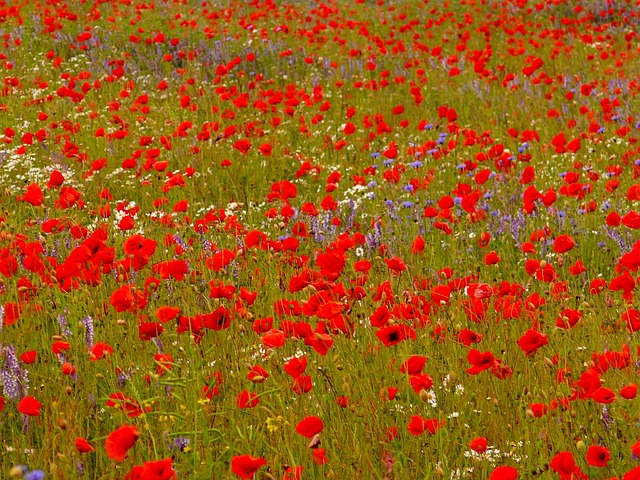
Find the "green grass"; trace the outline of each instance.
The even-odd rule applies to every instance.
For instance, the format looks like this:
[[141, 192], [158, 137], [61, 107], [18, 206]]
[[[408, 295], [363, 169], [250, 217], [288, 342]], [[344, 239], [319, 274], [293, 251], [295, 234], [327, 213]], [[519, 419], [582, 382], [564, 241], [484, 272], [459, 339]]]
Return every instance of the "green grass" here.
[[[302, 478], [489, 478], [495, 466], [516, 466], [520, 478], [559, 477], [551, 462], [558, 452], [572, 452], [576, 465], [591, 478], [620, 477], [638, 465], [630, 448], [637, 440], [638, 403], [621, 397], [620, 389], [636, 382], [637, 333], [630, 333], [621, 315], [636, 304], [632, 294], [624, 298], [620, 291], [590, 292], [590, 283], [600, 276], [609, 285], [623, 254], [637, 251], [635, 229], [608, 227], [604, 219], [614, 210], [622, 216], [639, 207], [626, 193], [638, 182], [638, 49], [629, 33], [638, 25], [631, 2], [617, 4], [603, 18], [601, 6], [584, 3], [582, 13], [570, 2], [534, 5], [505, 2], [160, 2], [147, 9], [141, 2], [52, 5], [27, 2], [18, 8], [20, 19], [1, 14], [0, 33], [4, 35], [0, 133], [0, 304], [6, 305], [0, 334], [0, 476], [20, 475], [14, 467], [42, 470], [50, 478], [123, 479], [134, 466], [171, 457], [178, 478], [232, 478], [232, 458], [247, 454], [267, 460], [256, 478], [282, 478], [288, 466], [303, 466]], [[337, 318], [320, 318], [316, 313], [276, 313], [275, 302], [340, 303], [340, 311], [354, 325], [350, 334], [328, 331], [333, 343], [324, 356], [310, 345], [316, 334], [288, 335], [279, 349], [265, 344], [253, 328], [255, 320], [273, 317], [273, 329], [287, 330], [287, 322], [304, 322], [321, 335]], [[584, 372], [595, 371], [597, 355], [630, 347], [629, 365], [597, 373], [618, 398], [606, 406], [585, 395]], [[394, 314], [389, 324], [415, 328], [415, 338], [386, 348], [369, 319], [384, 302]], [[120, 425], [134, 425], [141, 434], [121, 464], [106, 455], [105, 440]], [[17, 361], [30, 395], [43, 404], [39, 415], [28, 418], [17, 410], [26, 394], [24, 381], [18, 394], [12, 390], [17, 372], [11, 355], [36, 350], [35, 363]], [[139, 270], [129, 267], [124, 241], [136, 233], [158, 243], [155, 252]], [[433, 388], [416, 393], [399, 366], [414, 354], [427, 358], [423, 372], [433, 378]], [[504, 379], [487, 371], [468, 374], [470, 350], [489, 351], [509, 369]], [[140, 323], [157, 322], [156, 309], [178, 306], [182, 320], [169, 320], [156, 341], [144, 341], [139, 336]], [[311, 390], [297, 394], [283, 365], [293, 357], [307, 358]], [[475, 322], [468, 313], [470, 299], [465, 284], [488, 284], [485, 319]], [[118, 312], [111, 301], [122, 285], [135, 286], [147, 304]], [[339, 275], [322, 274], [317, 256], [328, 251], [344, 251], [345, 264]], [[533, 212], [523, 213], [523, 193], [530, 185], [543, 194], [553, 189], [558, 199], [547, 207], [538, 199]], [[103, 359], [91, 360], [84, 318], [91, 317], [98, 341], [114, 348]], [[548, 344], [528, 357], [516, 343], [532, 327], [548, 337]], [[230, 311], [226, 329], [203, 328], [198, 336], [196, 322], [222, 306]], [[412, 435], [407, 427], [413, 415], [445, 422], [435, 434]], [[317, 443], [295, 432], [302, 418], [318, 415], [324, 425]], [[527, 273], [527, 259], [548, 262], [558, 277], [546, 283]], [[605, 469], [587, 464], [587, 447], [600, 444], [610, 450], [611, 460]], [[164, 278], [158, 268], [172, 260], [184, 260], [189, 265], [184, 279]], [[567, 307], [583, 314], [576, 327], [563, 331], [555, 321]], [[563, 194], [567, 172], [578, 172], [585, 196]], [[211, 267], [211, 257], [221, 249], [233, 250], [236, 260], [218, 271]], [[557, 150], [551, 141], [561, 132], [582, 146], [575, 152]], [[236, 287], [232, 298], [210, 298], [210, 281]], [[554, 253], [553, 238], [571, 234], [577, 245], [567, 253]], [[106, 405], [110, 395], [120, 392], [140, 415]], [[537, 231], [547, 231], [535, 254], [523, 254], [522, 245]], [[431, 296], [435, 286], [460, 283], [447, 303]], [[255, 408], [239, 409], [236, 396], [246, 390], [260, 397]], [[59, 203], [62, 188], [73, 187], [81, 196], [69, 209]], [[272, 186], [288, 180], [296, 187], [296, 195], [278, 199]], [[36, 182], [43, 191], [43, 203], [22, 201], [28, 186]], [[466, 328], [482, 335], [482, 341], [468, 347], [456, 335]], [[248, 370], [258, 364], [270, 374], [262, 383], [249, 381]], [[247, 248], [247, 232], [264, 232], [264, 244]], [[45, 187], [54, 168], [65, 176], [62, 187]], [[490, 447], [483, 453], [472, 452], [471, 439], [485, 437]], [[96, 452], [80, 453], [74, 444], [77, 436], [88, 440]], [[536, 419], [532, 409], [572, 399]], [[399, 275], [384, 262], [398, 256], [407, 266]], [[289, 291], [291, 278], [308, 275], [306, 288]], [[476, 213], [464, 209], [462, 198], [477, 193]], [[392, 294], [385, 302], [373, 296], [387, 280]], [[372, 267], [367, 275], [354, 269], [356, 260], [370, 260]], [[425, 240], [424, 251], [412, 254], [412, 241], [420, 234]], [[536, 169], [529, 186], [519, 180], [527, 165]], [[20, 316], [11, 326], [8, 321], [11, 305], [20, 305]], [[523, 71], [536, 56], [544, 63], [527, 76]], [[120, 221], [130, 211], [135, 225], [122, 232]], [[69, 342], [61, 357], [51, 351], [55, 341]], [[327, 464], [314, 463], [313, 452], [325, 448]], [[300, 246], [292, 252], [283, 247], [288, 237], [297, 237]], [[167, 353], [172, 359], [164, 370], [153, 355]], [[582, 260], [587, 272], [570, 275], [569, 267]], [[240, 296], [241, 287], [258, 294], [253, 304]], [[502, 260], [486, 266], [484, 256], [494, 250]], [[335, 210], [321, 208], [328, 193], [338, 204]], [[527, 305], [535, 293], [547, 301], [538, 308]], [[437, 204], [445, 196], [456, 198], [449, 211]], [[252, 147], [244, 155], [234, 143], [248, 139]], [[327, 178], [339, 171], [342, 179], [327, 190]], [[486, 183], [474, 181], [481, 170], [492, 171]], [[523, 131], [535, 131], [540, 140], [523, 141]], [[306, 202], [320, 210], [316, 217], [304, 213]], [[425, 207], [435, 207], [438, 218], [424, 217]], [[62, 373], [63, 362], [75, 367], [74, 376]], [[397, 146], [397, 158], [386, 160], [385, 151]], [[91, 30], [92, 39], [77, 42], [78, 34]], [[187, 211], [174, 211], [174, 204], [187, 200]], [[479, 247], [478, 238], [489, 233], [489, 246]], [[353, 135], [344, 134], [347, 121], [357, 126]], [[451, 235], [433, 225], [442, 221], [452, 229]], [[271, 144], [273, 154], [264, 156], [259, 147]], [[86, 239], [102, 229], [102, 242]], [[586, 83], [594, 88], [588, 97], [580, 92]], [[206, 388], [218, 387], [217, 394], [206, 398]], [[75, 101], [65, 96], [65, 86], [75, 92]], [[52, 218], [61, 228], [48, 232]]]

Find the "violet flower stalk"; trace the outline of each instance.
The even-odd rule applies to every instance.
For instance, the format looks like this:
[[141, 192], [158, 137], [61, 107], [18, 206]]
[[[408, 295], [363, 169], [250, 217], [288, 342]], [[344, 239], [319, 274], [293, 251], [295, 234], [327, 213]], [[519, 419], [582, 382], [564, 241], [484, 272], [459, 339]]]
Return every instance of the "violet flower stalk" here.
[[57, 320], [60, 326], [61, 332], [63, 336], [68, 337], [72, 335], [72, 332], [69, 327], [66, 319], [67, 315], [67, 311], [63, 314], [59, 314], [57, 318]]
[[0, 381], [3, 386], [3, 393], [10, 399], [20, 399], [24, 397], [28, 394], [29, 383], [28, 378], [28, 372], [20, 366], [15, 350], [12, 344], [8, 345], [4, 345], [0, 344], [0, 352], [3, 357], [3, 364], [0, 370]]
[[81, 323], [85, 328], [85, 342], [87, 350], [91, 350], [94, 344], [94, 335], [95, 331], [94, 329], [93, 320], [91, 316], [86, 316], [81, 319]]

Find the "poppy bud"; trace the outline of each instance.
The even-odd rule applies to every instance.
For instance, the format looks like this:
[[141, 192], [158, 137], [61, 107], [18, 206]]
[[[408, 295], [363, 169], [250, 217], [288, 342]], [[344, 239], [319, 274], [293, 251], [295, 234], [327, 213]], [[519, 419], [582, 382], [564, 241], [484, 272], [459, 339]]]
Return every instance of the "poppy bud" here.
[[345, 393], [350, 393], [351, 389], [351, 387], [350, 383], [346, 380], [345, 380], [342, 385], [342, 391]]
[[22, 478], [25, 471], [26, 467], [25, 467], [21, 465], [17, 465], [12, 467], [9, 471], [9, 477], [12, 478]]
[[624, 387], [620, 390], [620, 395], [625, 399], [634, 399], [637, 395], [637, 391], [638, 389], [637, 384], [631, 384], [633, 385], [628, 385]]
[[308, 446], [308, 448], [313, 449], [315, 449], [319, 447], [321, 442], [320, 440], [320, 436], [321, 435], [318, 434], [314, 435], [310, 442]]

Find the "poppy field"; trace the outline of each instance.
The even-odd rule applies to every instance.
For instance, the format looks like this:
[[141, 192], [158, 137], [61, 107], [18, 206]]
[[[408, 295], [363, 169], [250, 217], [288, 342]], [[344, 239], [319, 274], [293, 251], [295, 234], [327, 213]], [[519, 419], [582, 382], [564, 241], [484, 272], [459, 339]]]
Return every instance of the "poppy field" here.
[[397, 2], [387, 0], [113, 1], [0, 0], [0, 477], [24, 479], [381, 479], [640, 479], [640, 404], [636, 395], [640, 359], [638, 287], [640, 272], [640, 4], [637, 0], [469, 0]]

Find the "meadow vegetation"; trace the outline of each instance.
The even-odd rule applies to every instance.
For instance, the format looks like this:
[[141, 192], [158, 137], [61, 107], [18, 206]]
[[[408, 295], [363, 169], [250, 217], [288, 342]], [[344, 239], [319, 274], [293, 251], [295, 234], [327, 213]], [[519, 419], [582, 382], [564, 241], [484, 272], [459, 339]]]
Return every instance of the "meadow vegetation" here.
[[0, 436], [1, 478], [48, 479], [391, 479], [640, 478], [640, 404], [637, 399], [640, 316], [637, 299], [640, 214], [640, 3], [636, 0], [574, 2], [559, 0], [351, 1], [335, 0], [118, 1], [0, 0]]

